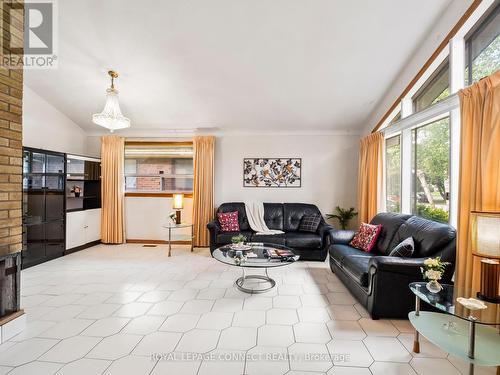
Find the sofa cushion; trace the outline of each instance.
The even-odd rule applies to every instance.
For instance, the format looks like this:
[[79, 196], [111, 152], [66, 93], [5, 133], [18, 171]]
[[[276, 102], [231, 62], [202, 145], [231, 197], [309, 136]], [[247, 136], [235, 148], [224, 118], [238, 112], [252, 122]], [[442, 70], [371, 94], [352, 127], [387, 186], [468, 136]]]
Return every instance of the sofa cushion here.
[[285, 234], [264, 235], [260, 235], [256, 233], [252, 235], [251, 240], [253, 242], [260, 242], [274, 244], [285, 245]]
[[244, 235], [247, 239], [247, 241], [251, 241], [252, 236], [252, 232], [250, 231], [242, 231], [238, 232], [222, 232], [218, 234], [216, 238], [217, 244], [218, 245], [222, 246], [223, 245], [230, 244], [231, 242], [232, 237], [236, 236], [240, 234]]
[[301, 220], [299, 226], [298, 231], [303, 232], [305, 232], [316, 233], [321, 221], [321, 216], [316, 214], [312, 214], [314, 215], [304, 215]]
[[283, 230], [283, 204], [279, 203], [264, 203], [264, 220], [266, 224], [269, 229], [278, 230]]
[[218, 212], [229, 212], [238, 211], [238, 220], [240, 231], [247, 231], [251, 230], [246, 215], [245, 206], [243, 202], [235, 202], [231, 203], [224, 203], [220, 205], [217, 211]]
[[396, 234], [400, 226], [413, 215], [390, 213], [379, 213], [371, 220], [370, 224], [375, 225], [382, 225], [382, 228], [379, 234], [375, 247], [372, 251], [378, 254], [385, 255], [389, 255], [390, 251], [398, 244], [392, 244], [392, 241]]
[[353, 238], [349, 244], [351, 246], [364, 251], [370, 252], [374, 246], [376, 242], [381, 229], [381, 225], [373, 225], [365, 223], [361, 223], [358, 231]]
[[304, 215], [308, 215], [315, 214], [321, 215], [321, 213], [317, 207], [317, 206], [311, 204], [297, 203], [284, 203], [283, 206], [284, 219], [284, 223], [283, 230], [286, 232], [294, 232], [298, 231], [299, 225], [301, 220]]
[[285, 235], [285, 245], [294, 248], [322, 248], [322, 238], [320, 235], [311, 233], [301, 232], [287, 232]]
[[217, 214], [218, 219], [221, 229], [222, 232], [239, 232], [240, 228], [239, 229], [238, 216], [238, 211], [233, 211], [235, 212], [225, 212], [223, 213], [221, 212]]
[[394, 257], [404, 257], [408, 258], [413, 256], [414, 250], [414, 242], [412, 237], [409, 237], [400, 243], [390, 252], [389, 256]]
[[413, 216], [400, 226], [394, 240], [398, 243], [409, 237], [413, 237], [415, 244], [415, 249], [413, 257], [429, 257], [433, 255], [444, 247], [454, 239], [455, 239], [456, 233], [455, 229], [447, 224], [439, 223], [419, 217]]

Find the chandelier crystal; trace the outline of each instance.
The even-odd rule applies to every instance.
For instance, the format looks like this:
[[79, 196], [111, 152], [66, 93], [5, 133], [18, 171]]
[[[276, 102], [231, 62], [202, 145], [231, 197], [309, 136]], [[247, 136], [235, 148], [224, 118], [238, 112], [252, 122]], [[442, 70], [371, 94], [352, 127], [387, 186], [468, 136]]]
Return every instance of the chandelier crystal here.
[[95, 124], [106, 128], [113, 132], [116, 130], [127, 128], [131, 126], [130, 121], [127, 117], [124, 117], [119, 106], [118, 91], [114, 86], [114, 79], [118, 77], [118, 74], [114, 71], [109, 71], [108, 74], [111, 78], [111, 87], [106, 90], [106, 103], [102, 112], [97, 114], [93, 114], [92, 119]]

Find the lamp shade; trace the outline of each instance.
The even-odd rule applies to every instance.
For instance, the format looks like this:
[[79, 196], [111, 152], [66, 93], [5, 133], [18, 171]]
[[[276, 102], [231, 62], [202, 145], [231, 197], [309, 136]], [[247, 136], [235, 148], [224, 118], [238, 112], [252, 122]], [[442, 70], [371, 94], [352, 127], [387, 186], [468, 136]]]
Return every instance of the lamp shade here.
[[183, 209], [183, 202], [184, 194], [173, 194], [173, 208], [176, 209]]
[[500, 212], [479, 212], [475, 211], [471, 213], [471, 219], [472, 225], [471, 240], [472, 252], [476, 255], [491, 258], [500, 258]]

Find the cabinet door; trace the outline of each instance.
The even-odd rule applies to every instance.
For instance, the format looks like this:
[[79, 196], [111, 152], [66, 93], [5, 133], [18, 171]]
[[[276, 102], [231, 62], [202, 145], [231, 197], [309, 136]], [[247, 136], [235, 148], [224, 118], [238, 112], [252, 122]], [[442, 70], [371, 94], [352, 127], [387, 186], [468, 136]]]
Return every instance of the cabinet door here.
[[93, 209], [84, 211], [86, 214], [86, 237], [85, 241], [87, 243], [95, 241], [100, 240], [101, 236], [100, 231], [101, 209]]
[[45, 258], [45, 241], [44, 224], [38, 224], [36, 225], [27, 225], [25, 228], [25, 237], [26, 239], [25, 248], [22, 252], [23, 264], [26, 265], [37, 263]]
[[75, 212], [67, 213], [66, 218], [66, 250], [68, 250], [85, 244], [85, 220], [85, 211], [79, 211]]
[[64, 224], [63, 220], [56, 221], [45, 223], [45, 234], [46, 246], [45, 253], [47, 258], [49, 259], [63, 255], [65, 247], [64, 234]]

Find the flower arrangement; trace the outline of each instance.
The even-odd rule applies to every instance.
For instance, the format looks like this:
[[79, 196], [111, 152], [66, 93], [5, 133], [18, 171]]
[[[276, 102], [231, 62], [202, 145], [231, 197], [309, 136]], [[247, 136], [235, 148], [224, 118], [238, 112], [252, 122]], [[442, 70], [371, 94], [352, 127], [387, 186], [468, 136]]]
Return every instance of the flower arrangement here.
[[436, 293], [443, 289], [437, 280], [441, 280], [443, 274], [447, 265], [451, 263], [441, 261], [440, 256], [435, 258], [429, 258], [424, 261], [424, 265], [421, 268], [422, 275], [424, 279], [429, 281], [426, 285], [427, 289], [432, 293]]

